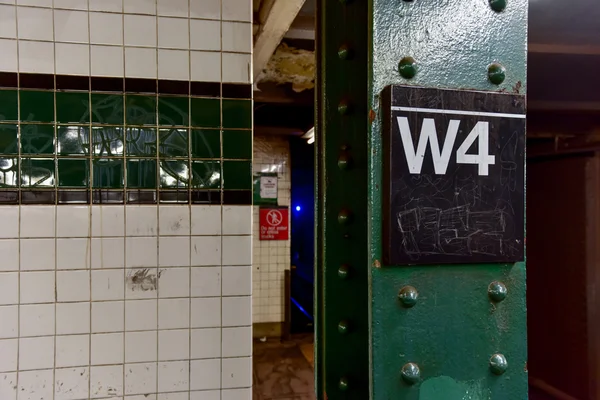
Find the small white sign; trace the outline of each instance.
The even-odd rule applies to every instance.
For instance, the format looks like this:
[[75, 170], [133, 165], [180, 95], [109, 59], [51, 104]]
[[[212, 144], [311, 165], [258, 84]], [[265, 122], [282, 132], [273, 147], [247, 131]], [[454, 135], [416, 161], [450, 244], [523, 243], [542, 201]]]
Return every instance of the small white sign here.
[[278, 178], [274, 176], [261, 176], [260, 181], [260, 197], [264, 199], [277, 199], [277, 187], [278, 181], [277, 183]]

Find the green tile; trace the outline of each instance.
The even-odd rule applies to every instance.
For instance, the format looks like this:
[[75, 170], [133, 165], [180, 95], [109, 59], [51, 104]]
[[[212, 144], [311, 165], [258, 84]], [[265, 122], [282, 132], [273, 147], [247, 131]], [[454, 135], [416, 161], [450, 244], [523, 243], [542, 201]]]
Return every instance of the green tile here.
[[160, 186], [164, 188], [184, 188], [188, 187], [189, 179], [189, 166], [187, 161], [173, 160], [162, 160], [160, 163]]
[[0, 158], [0, 187], [18, 187], [18, 158]]
[[123, 127], [111, 127], [107, 126], [105, 127], [92, 127], [92, 144], [93, 154], [96, 156], [100, 156], [104, 157], [109, 156], [122, 156], [124, 153], [124, 148]]
[[217, 128], [221, 126], [221, 117], [220, 113], [221, 107], [219, 99], [191, 98], [191, 124], [196, 127], [213, 128]]
[[126, 95], [126, 119], [125, 121], [127, 125], [156, 125], [156, 96], [131, 95]]
[[116, 125], [124, 124], [124, 104], [123, 95], [99, 94], [94, 93], [91, 97], [92, 123]]
[[30, 91], [22, 90], [19, 92], [20, 96], [20, 119], [24, 122], [54, 122], [54, 92]]
[[158, 105], [159, 117], [159, 125], [174, 126], [189, 126], [189, 97], [160, 97]]
[[224, 189], [252, 189], [252, 166], [250, 161], [223, 161], [223, 185]]
[[58, 159], [58, 187], [89, 187], [89, 159]]
[[34, 187], [53, 187], [55, 184], [55, 159], [31, 158], [22, 158], [21, 163], [21, 186], [29, 188]]
[[108, 159], [100, 158], [98, 159], [94, 159], [93, 164], [93, 175], [92, 184], [93, 188], [118, 189], [124, 187], [124, 164], [122, 159]]
[[150, 189], [157, 188], [157, 160], [139, 159], [127, 159], [127, 188], [146, 189]]
[[223, 133], [223, 158], [234, 159], [243, 159], [252, 160], [252, 131], [240, 130], [225, 130]]
[[207, 158], [212, 159], [221, 157], [221, 150], [220, 139], [221, 133], [219, 130], [207, 129], [194, 129], [191, 133], [191, 154], [193, 158]]
[[189, 146], [188, 129], [161, 129], [159, 132], [159, 153], [160, 157], [188, 157], [189, 153]]
[[18, 129], [17, 125], [10, 125], [0, 125], [0, 155], [18, 154]]
[[192, 188], [211, 189], [217, 189], [221, 188], [221, 163], [218, 161], [192, 161]]
[[243, 128], [252, 129], [252, 101], [246, 100], [223, 100], [223, 128]]
[[54, 130], [54, 125], [26, 124], [20, 124], [21, 142], [21, 154], [32, 154], [49, 155], [54, 154], [55, 149]]
[[75, 156], [73, 155], [89, 156], [89, 127], [75, 126], [63, 126], [65, 125], [57, 127], [57, 153], [60, 155]]
[[85, 124], [90, 122], [90, 108], [89, 93], [85, 92], [84, 93], [78, 92], [56, 92], [56, 102], [57, 122], [64, 123], [70, 123]]
[[0, 90], [0, 121], [18, 121], [18, 92], [14, 90]]
[[156, 129], [152, 128], [126, 128], [126, 156], [147, 157], [157, 157], [157, 136]]

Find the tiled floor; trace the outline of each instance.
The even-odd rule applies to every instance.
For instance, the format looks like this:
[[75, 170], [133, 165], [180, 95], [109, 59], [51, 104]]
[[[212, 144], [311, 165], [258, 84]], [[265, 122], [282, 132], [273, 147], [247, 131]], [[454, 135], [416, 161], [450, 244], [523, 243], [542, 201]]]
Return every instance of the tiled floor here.
[[269, 339], [265, 342], [255, 341], [253, 353], [254, 371], [254, 379], [253, 400], [315, 400], [314, 389], [314, 374], [311, 365], [303, 355], [301, 347], [307, 348], [312, 341], [312, 335], [303, 335], [301, 336], [293, 336], [290, 341], [284, 341], [277, 339]]

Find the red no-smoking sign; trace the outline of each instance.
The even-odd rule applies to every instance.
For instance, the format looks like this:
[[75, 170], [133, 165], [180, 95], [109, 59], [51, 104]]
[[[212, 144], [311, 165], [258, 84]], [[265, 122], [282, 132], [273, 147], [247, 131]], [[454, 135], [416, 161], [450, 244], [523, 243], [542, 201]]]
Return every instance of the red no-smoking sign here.
[[260, 231], [259, 236], [260, 240], [288, 240], [289, 236], [289, 216], [287, 207], [261, 207], [259, 211], [259, 219]]

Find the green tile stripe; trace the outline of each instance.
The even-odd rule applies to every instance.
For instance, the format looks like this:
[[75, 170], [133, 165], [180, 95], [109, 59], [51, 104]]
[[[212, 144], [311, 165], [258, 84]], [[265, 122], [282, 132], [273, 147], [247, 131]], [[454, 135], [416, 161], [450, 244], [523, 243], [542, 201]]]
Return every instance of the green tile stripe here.
[[83, 92], [0, 89], [0, 188], [147, 189], [179, 189], [190, 188], [252, 190], [252, 100], [243, 100], [172, 96]]

